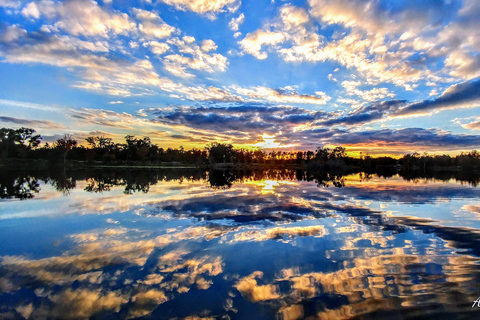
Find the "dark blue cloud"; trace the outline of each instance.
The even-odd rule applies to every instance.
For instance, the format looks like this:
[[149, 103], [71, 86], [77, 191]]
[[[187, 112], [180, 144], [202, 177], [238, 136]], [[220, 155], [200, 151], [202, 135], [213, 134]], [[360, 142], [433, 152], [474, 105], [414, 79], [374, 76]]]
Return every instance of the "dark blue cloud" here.
[[11, 123], [18, 125], [25, 126], [33, 128], [44, 127], [44, 128], [57, 129], [62, 128], [64, 127], [51, 121], [45, 120], [31, 120], [12, 117], [2, 116], [0, 116], [0, 122]]
[[240, 104], [242, 105], [218, 106], [174, 107], [170, 109], [163, 109], [147, 110], [146, 112], [152, 117], [152, 121], [173, 125], [182, 125], [197, 129], [206, 129], [221, 133], [236, 131], [261, 134], [262, 133], [273, 133], [290, 129], [299, 124], [310, 123], [326, 117], [328, 113], [321, 111], [310, 111], [305, 109], [282, 106], [277, 106], [250, 104]]
[[403, 108], [398, 112], [395, 113], [398, 115], [403, 115], [426, 111], [430, 111], [458, 107], [467, 104], [472, 104], [475, 106], [480, 106], [480, 78], [479, 78], [452, 86], [439, 97], [432, 100], [425, 100], [415, 103], [413, 103]]
[[374, 103], [364, 107], [362, 107], [351, 113], [345, 116], [340, 117], [331, 119], [324, 121], [318, 122], [319, 125], [323, 125], [327, 126], [332, 125], [353, 125], [361, 123], [365, 123], [380, 119], [386, 115], [396, 111], [399, 107], [405, 104], [405, 100], [394, 100], [390, 101], [385, 101]]
[[473, 80], [454, 85], [449, 88], [439, 97], [434, 99], [408, 103], [406, 100], [394, 100], [377, 102], [358, 109], [344, 116], [339, 117], [317, 122], [316, 124], [325, 126], [338, 125], [345, 125], [350, 126], [370, 122], [384, 118], [388, 116], [392, 117], [446, 109], [465, 107], [480, 107], [480, 77]]
[[480, 135], [451, 134], [450, 132], [446, 132], [435, 130], [419, 128], [406, 128], [402, 129], [387, 129], [345, 133], [333, 137], [332, 142], [340, 144], [382, 143], [396, 145], [394, 144], [440, 147], [476, 147], [480, 146]]

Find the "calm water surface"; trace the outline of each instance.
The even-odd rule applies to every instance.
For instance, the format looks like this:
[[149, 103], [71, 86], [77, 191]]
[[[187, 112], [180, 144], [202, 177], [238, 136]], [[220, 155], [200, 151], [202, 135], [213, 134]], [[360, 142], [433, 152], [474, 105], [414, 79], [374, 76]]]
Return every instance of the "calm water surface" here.
[[36, 173], [4, 174], [0, 183], [0, 319], [132, 319], [408, 319], [480, 319], [480, 309], [471, 305], [480, 295], [480, 188], [465, 181], [450, 179], [439, 180], [419, 178], [405, 179], [397, 175], [385, 179], [376, 175], [354, 174], [345, 176], [309, 177], [300, 172], [268, 172], [249, 174], [168, 170], [158, 171], [73, 173], [53, 175]]

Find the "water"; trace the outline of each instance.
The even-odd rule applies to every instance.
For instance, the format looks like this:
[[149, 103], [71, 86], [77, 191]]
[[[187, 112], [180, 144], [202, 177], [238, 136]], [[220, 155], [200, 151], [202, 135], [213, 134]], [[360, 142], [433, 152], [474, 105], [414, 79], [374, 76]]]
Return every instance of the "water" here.
[[431, 319], [480, 319], [480, 309], [471, 305], [480, 295], [480, 190], [472, 180], [454, 179], [444, 175], [441, 179], [391, 175], [384, 177], [359, 173], [341, 176], [290, 171], [244, 172], [181, 170], [170, 169], [161, 171], [103, 171], [55, 173], [29, 172], [4, 172], [0, 180], [0, 319], [77, 319], [82, 318], [105, 319], [351, 319]]

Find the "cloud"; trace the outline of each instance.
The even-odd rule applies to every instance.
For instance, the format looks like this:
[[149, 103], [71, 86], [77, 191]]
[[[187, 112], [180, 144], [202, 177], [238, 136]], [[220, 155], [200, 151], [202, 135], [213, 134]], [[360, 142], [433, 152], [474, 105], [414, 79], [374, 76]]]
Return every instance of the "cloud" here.
[[479, 214], [480, 216], [480, 206], [478, 205], [464, 205], [463, 207], [462, 205], [462, 210], [464, 210], [473, 213], [478, 216]]
[[361, 90], [357, 87], [361, 85], [361, 81], [350, 81], [346, 80], [341, 83], [342, 87], [346, 89], [347, 94], [351, 96], [353, 95], [360, 96], [364, 100], [374, 102], [384, 99], [388, 97], [390, 98], [394, 98], [395, 94], [389, 91], [388, 88], [380, 87], [381, 88], [376, 87], [372, 89], [368, 90]]
[[339, 129], [325, 125], [324, 127], [316, 128], [308, 128], [301, 130], [293, 131], [282, 131], [282, 134], [276, 136], [277, 140], [282, 143], [297, 144], [302, 146], [302, 149], [314, 149], [322, 145], [344, 146], [349, 150], [365, 150], [372, 153], [378, 153], [393, 152], [399, 154], [410, 153], [414, 151], [427, 151], [431, 150], [454, 151], [477, 148], [480, 142], [480, 135], [456, 134], [446, 131], [435, 129], [414, 128], [392, 129], [388, 128], [376, 130], [370, 130], [354, 131], [350, 129]]
[[425, 100], [415, 103], [413, 103], [403, 108], [397, 114], [401, 115], [410, 114], [423, 113], [431, 111], [445, 110], [446, 109], [461, 108], [480, 107], [480, 78], [453, 85], [443, 92], [441, 96], [432, 100]]
[[405, 128], [403, 129], [387, 129], [344, 133], [333, 137], [332, 142], [339, 144], [349, 144], [347, 145], [363, 144], [368, 145], [368, 144], [392, 147], [405, 145], [410, 146], [425, 146], [446, 149], [452, 148], [457, 150], [464, 148], [477, 147], [480, 143], [480, 135], [453, 134], [447, 131], [418, 128]]
[[120, 113], [111, 110], [95, 109], [91, 109], [84, 108], [80, 109], [69, 109], [68, 113], [70, 117], [78, 121], [85, 123], [92, 124], [109, 127], [127, 129], [132, 129], [132, 126], [141, 124], [144, 121], [126, 112]]
[[144, 47], [148, 47], [149, 45], [151, 52], [158, 56], [159, 56], [167, 52], [170, 48], [170, 47], [168, 44], [159, 42], [157, 41], [147, 41], [149, 42], [144, 42], [143, 45]]
[[60, 124], [47, 120], [31, 120], [12, 117], [2, 116], [0, 116], [0, 122], [10, 123], [37, 128], [38, 127], [42, 128], [55, 129], [63, 129], [64, 127]]
[[135, 8], [134, 7], [133, 12], [138, 20], [139, 19], [142, 22], [138, 25], [138, 29], [142, 35], [158, 39], [170, 37], [173, 33], [178, 33], [177, 29], [165, 23], [160, 17], [157, 13]]
[[[367, 123], [383, 119], [407, 116], [421, 115], [432, 112], [437, 112], [449, 109], [480, 107], [480, 78], [469, 81], [453, 85], [445, 90], [442, 95], [431, 100], [424, 100], [416, 102], [409, 102], [405, 100], [393, 100], [376, 102], [360, 107], [353, 111], [345, 115], [331, 118], [316, 124], [323, 125], [354, 125], [363, 123]], [[353, 94], [363, 94], [366, 92], [356, 89], [356, 86], [360, 84], [359, 82], [345, 81], [341, 83], [347, 90]], [[382, 94], [376, 98], [385, 97], [387, 96]], [[469, 126], [474, 127], [474, 122]], [[378, 90], [372, 95], [378, 94]], [[348, 103], [353, 101], [344, 101]]]
[[0, 99], [0, 105], [8, 106], [18, 108], [23, 108], [36, 110], [47, 111], [56, 112], [60, 112], [62, 109], [59, 107], [46, 105], [35, 103], [20, 101], [10, 100]]
[[[292, 5], [283, 5], [274, 19], [266, 22], [261, 28], [249, 33], [239, 43], [244, 53], [248, 53], [259, 59], [266, 59], [269, 53], [275, 53], [287, 62], [306, 62], [315, 63], [329, 61], [336, 62], [347, 68], [356, 70], [361, 77], [362, 84], [377, 85], [382, 82], [392, 83], [412, 91], [419, 82], [447, 82], [452, 80], [445, 71], [456, 80], [466, 80], [479, 77], [480, 56], [476, 53], [480, 47], [480, 25], [475, 17], [475, 13], [480, 12], [480, 6], [473, 1], [465, 1], [459, 11], [460, 4], [455, 2], [401, 2], [393, 4], [383, 1], [365, 1], [359, 2], [350, 0], [332, 1], [309, 0], [309, 11]], [[333, 24], [337, 31], [328, 39], [323, 36], [315, 25], [319, 21], [323, 29]], [[391, 93], [380, 87], [374, 94], [387, 96]], [[373, 101], [373, 97], [363, 97], [368, 100]], [[459, 37], [459, 33], [466, 36]]]
[[480, 54], [472, 54], [467, 52], [463, 50], [455, 50], [450, 53], [447, 57], [445, 61], [445, 66], [451, 70], [450, 75], [461, 78], [465, 79], [469, 79], [476, 78], [480, 76]]
[[[280, 9], [276, 18], [259, 29], [246, 35], [239, 43], [244, 52], [252, 55], [261, 60], [268, 58], [267, 50], [275, 52], [287, 62], [323, 62], [328, 60], [335, 61], [348, 68], [354, 68], [364, 75], [371, 84], [375, 84], [381, 81], [393, 82], [398, 85], [404, 85], [408, 82], [418, 80], [426, 74], [407, 61], [403, 61], [394, 53], [390, 53], [388, 56], [384, 55], [386, 48], [384, 44], [384, 39], [376, 37], [366, 38], [361, 34], [352, 32], [338, 39], [334, 38], [327, 42], [323, 36], [317, 33], [317, 28], [310, 14], [304, 9], [289, 5], [284, 5]], [[263, 46], [267, 49], [262, 51]], [[392, 64], [397, 66], [392, 68]]]
[[232, 86], [231, 89], [235, 91], [239, 94], [253, 99], [267, 101], [282, 103], [289, 103], [312, 104], [323, 105], [327, 103], [331, 98], [323, 92], [316, 92], [316, 95], [299, 94], [295, 91], [291, 89], [273, 89], [265, 87], [260, 86], [250, 89], [237, 86]]
[[480, 117], [468, 117], [470, 118], [465, 118], [461, 119], [457, 118], [451, 121], [461, 126], [466, 129], [476, 130], [480, 130]]
[[462, 127], [469, 129], [480, 130], [480, 120], [476, 121], [463, 125], [465, 126]]
[[[182, 84], [160, 76], [148, 58], [136, 58], [126, 52], [121, 42], [115, 40], [117, 36], [126, 32], [134, 33], [138, 31], [145, 38], [142, 47], [149, 47], [153, 53], [159, 56], [171, 50], [171, 44], [176, 47], [178, 52], [170, 55], [164, 60], [169, 71], [190, 69], [206, 72], [225, 71], [228, 64], [226, 57], [210, 51], [216, 50], [216, 44], [211, 40], [204, 40], [198, 45], [193, 37], [184, 36], [182, 40], [170, 36], [180, 31], [164, 23], [157, 13], [138, 9], [132, 11], [140, 23], [137, 31], [136, 24], [127, 15], [108, 12], [98, 6], [95, 2], [74, 0], [64, 4], [50, 4], [50, 8], [55, 8], [52, 19], [59, 20], [52, 26], [42, 26], [41, 30], [29, 32], [15, 25], [0, 28], [0, 51], [6, 63], [34, 63], [47, 64], [67, 68], [81, 79], [72, 86], [87, 90], [119, 96], [148, 95], [156, 94], [155, 88], [167, 92], [176, 92], [195, 99], [204, 94], [212, 93], [210, 89], [203, 87], [186, 87]], [[37, 6], [42, 14], [47, 14], [43, 2], [36, 2]], [[81, 21], [93, 15], [95, 18], [90, 23], [96, 23], [95, 27]], [[154, 39], [170, 37], [170, 44], [155, 41]], [[62, 12], [70, 8], [74, 11], [64, 17]], [[70, 35], [58, 34], [64, 26]], [[117, 22], [124, 27], [117, 29]], [[74, 25], [80, 24], [83, 29]]]
[[0, 0], [0, 7], [9, 8], [17, 9], [18, 8], [22, 5], [22, 1], [18, 0]]
[[68, 31], [71, 35], [96, 35], [108, 37], [108, 33], [121, 34], [135, 29], [135, 23], [130, 20], [127, 14], [123, 13], [109, 13], [100, 8], [96, 2], [87, 0], [78, 0], [74, 1], [69, 1], [64, 3], [58, 7], [58, 14], [62, 17], [55, 25], [55, 26]]
[[136, 24], [130, 20], [127, 14], [116, 12], [108, 12], [98, 5], [97, 2], [89, 0], [75, 0], [56, 3], [52, 1], [44, 0], [29, 3], [22, 11], [22, 14], [28, 17], [38, 18], [42, 15], [50, 19], [56, 18], [58, 20], [54, 23], [54, 27], [64, 30], [72, 35], [97, 36], [108, 38], [109, 34], [123, 34], [136, 30]]
[[272, 106], [240, 104], [231, 106], [214, 106], [180, 107], [148, 110], [148, 113], [154, 121], [170, 125], [180, 125], [197, 129], [208, 129], [210, 131], [222, 133], [231, 133], [233, 131], [249, 134], [275, 133], [282, 130], [291, 130], [294, 126], [311, 122], [325, 117], [325, 113], [321, 111], [311, 111], [299, 108], [276, 106]]
[[21, 28], [16, 25], [8, 26], [0, 25], [0, 41], [7, 44], [16, 41], [27, 34], [27, 31]]
[[356, 28], [361, 29], [370, 34], [402, 34], [406, 32], [418, 33], [428, 26], [440, 26], [449, 20], [452, 12], [457, 10], [455, 3], [440, 1], [434, 4], [430, 3], [420, 3], [412, 1], [408, 1], [391, 4], [384, 0], [378, 1], [369, 0], [360, 2], [352, 0], [309, 0], [310, 10], [311, 15], [326, 24], [339, 24], [349, 28]]
[[302, 51], [306, 55], [312, 55], [312, 50], [319, 46], [321, 41], [321, 37], [315, 33], [315, 29], [309, 18], [308, 13], [303, 9], [290, 5], [286, 5], [279, 9], [279, 16], [270, 24], [265, 25], [263, 28], [247, 34], [243, 40], [239, 41], [239, 44], [245, 53], [248, 53], [260, 60], [265, 60], [268, 56], [267, 52], [262, 51], [262, 46], [271, 47], [285, 56], [285, 52], [282, 53], [281, 44], [285, 44], [289, 43], [295, 46], [298, 51]]
[[[125, 49], [117, 39], [118, 33], [108, 31], [107, 39], [97, 38], [103, 35], [92, 32], [73, 32], [78, 35], [82, 33], [86, 37], [78, 37], [70, 35], [60, 35], [57, 27], [47, 28], [42, 27], [42, 30], [29, 32], [17, 26], [0, 26], [0, 52], [6, 63], [33, 63], [46, 64], [66, 68], [80, 79], [72, 87], [115, 96], [155, 95], [160, 90], [179, 97], [193, 100], [240, 101], [240, 97], [213, 86], [186, 86], [181, 83], [159, 75], [155, 67], [147, 57], [137, 58], [131, 55], [125, 55]], [[162, 61], [167, 71], [181, 77], [193, 77], [192, 70], [210, 73], [225, 71], [228, 65], [227, 57], [212, 51], [217, 49], [215, 42], [209, 39], [198, 42], [193, 37], [185, 36], [181, 38], [171, 36], [179, 31], [163, 22], [157, 13], [137, 9], [132, 12], [140, 22], [138, 32], [144, 36], [142, 46], [147, 47]], [[88, 3], [82, 16], [90, 14], [89, 6], [93, 6], [93, 13], [103, 9], [97, 8], [97, 5]], [[159, 37], [168, 37], [168, 43], [156, 41]], [[81, 10], [82, 6], [72, 1], [76, 9]], [[173, 52], [165, 57], [159, 57], [169, 52]], [[74, 19], [75, 12], [68, 19]], [[42, 3], [38, 2], [39, 9]], [[133, 26], [131, 32], [136, 30]]]
[[22, 14], [23, 15], [27, 17], [32, 17], [36, 19], [38, 19], [40, 16], [40, 12], [37, 6], [34, 2], [30, 2], [25, 8], [23, 8], [21, 12]]
[[[110, 42], [81, 40], [75, 37], [63, 35], [63, 36], [41, 32], [28, 33], [17, 27], [10, 27], [0, 34], [0, 49], [7, 63], [39, 63], [68, 68], [76, 73], [81, 79], [73, 86], [78, 88], [116, 96], [152, 95], [158, 93], [153, 89], [159, 89], [166, 92], [176, 92], [189, 99], [196, 100], [220, 100], [227, 96], [234, 97], [231, 93], [221, 93], [221, 89], [213, 87], [198, 86], [188, 87], [179, 82], [175, 82], [166, 77], [160, 77], [151, 61], [146, 59], [126, 58], [112, 58], [110, 54], [112, 45]], [[175, 73], [180, 76], [191, 75], [185, 69], [196, 70], [210, 73], [218, 71], [222, 72], [226, 70], [228, 63], [227, 58], [219, 54], [209, 52], [216, 49], [216, 44], [211, 40], [205, 40], [198, 44], [193, 37], [186, 36], [181, 39], [175, 37], [170, 39], [168, 44], [152, 40], [144, 43], [156, 54], [162, 54], [170, 50], [170, 45], [177, 47], [178, 54], [167, 55], [164, 61], [168, 71]]]
[[230, 22], [229, 23], [229, 27], [232, 31], [237, 32], [239, 29], [240, 23], [241, 25], [244, 21], [245, 17], [244, 13], [242, 13], [236, 18], [232, 18]]
[[362, 123], [366, 123], [375, 121], [383, 118], [390, 114], [394, 113], [403, 105], [405, 105], [406, 101], [400, 100], [393, 100], [389, 101], [384, 101], [367, 105], [368, 106], [361, 107], [346, 115], [337, 117], [331, 117], [330, 119], [316, 123], [319, 125], [329, 126], [332, 125], [356, 125]]
[[177, 10], [188, 11], [192, 11], [201, 14], [205, 15], [212, 20], [216, 18], [216, 14], [221, 13], [226, 11], [226, 9], [231, 12], [235, 12], [239, 7], [242, 1], [238, 0], [160, 0], [169, 5], [174, 6]]
[[243, 98], [239, 96], [227, 91], [223, 88], [213, 87], [215, 86], [204, 87], [206, 86], [190, 87], [183, 86], [179, 85], [181, 86], [176, 86], [175, 90], [184, 96], [188, 99], [194, 101], [203, 101], [226, 102], [240, 102], [244, 100]]
[[228, 64], [227, 58], [221, 54], [208, 52], [217, 49], [217, 46], [213, 40], [204, 40], [199, 47], [194, 37], [183, 37], [182, 39], [176, 38], [169, 39], [167, 42], [171, 45], [175, 45], [179, 49], [179, 54], [174, 54], [165, 56], [163, 62], [167, 71], [178, 77], [194, 77], [194, 75], [186, 71], [188, 69], [200, 70], [205, 72], [212, 73], [217, 71], [222, 72], [226, 71]]
[[[183, 90], [183, 86], [165, 77], [160, 77], [151, 62], [145, 59], [111, 59], [106, 53], [110, 51], [110, 44], [101, 41], [91, 42], [67, 36], [60, 36], [41, 33], [24, 35], [13, 42], [0, 43], [0, 49], [3, 45], [5, 61], [9, 63], [38, 63], [70, 68], [82, 79], [72, 86], [76, 87], [119, 96], [146, 95], [156, 94], [151, 88], [156, 88], [164, 91]], [[155, 48], [155, 43], [148, 43]]]

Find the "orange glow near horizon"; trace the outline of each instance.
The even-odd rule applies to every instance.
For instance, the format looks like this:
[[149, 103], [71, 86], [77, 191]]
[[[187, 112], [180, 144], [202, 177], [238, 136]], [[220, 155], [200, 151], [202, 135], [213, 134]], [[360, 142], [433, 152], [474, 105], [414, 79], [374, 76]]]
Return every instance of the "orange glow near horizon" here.
[[253, 145], [253, 147], [257, 147], [258, 148], [263, 149], [290, 148], [297, 146], [298, 145], [293, 144], [285, 145], [281, 145], [281, 143], [277, 142], [275, 142], [275, 135], [269, 135], [265, 133], [262, 135], [263, 141], [259, 142]]
[[[426, 146], [392, 145], [380, 145], [372, 143], [373, 144], [362, 144], [350, 145], [346, 144], [341, 146], [346, 147], [346, 153], [348, 157], [359, 158], [362, 156], [381, 157], [391, 157], [397, 159], [401, 158], [404, 154], [412, 154], [416, 152], [422, 155], [426, 152], [430, 155], [447, 155], [454, 156], [458, 155], [462, 152], [467, 153], [472, 149], [466, 149], [448, 150], [436, 149]], [[221, 143], [233, 144], [235, 149], [243, 149], [251, 151], [257, 150], [261, 150], [268, 153], [270, 151], [284, 151], [288, 153], [295, 153], [299, 151], [305, 152], [309, 150], [315, 152], [315, 148], [305, 149], [297, 144], [293, 144], [283, 145], [275, 140], [275, 135], [264, 134], [260, 137], [264, 140], [256, 143], [236, 143], [232, 141], [217, 141]], [[178, 149], [181, 145], [185, 150], [198, 149], [203, 150], [208, 143], [204, 142], [181, 141], [180, 139], [167, 139], [163, 137], [151, 137], [151, 142], [166, 150], [167, 148]], [[111, 137], [115, 143], [125, 143], [124, 137], [119, 135], [105, 135]], [[89, 147], [89, 144], [83, 139], [78, 139], [78, 146]], [[326, 144], [325, 147], [332, 149], [338, 145]], [[141, 134], [134, 136], [139, 139], [149, 135]]]

